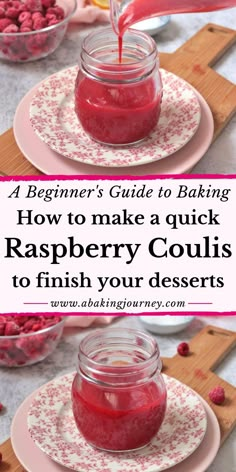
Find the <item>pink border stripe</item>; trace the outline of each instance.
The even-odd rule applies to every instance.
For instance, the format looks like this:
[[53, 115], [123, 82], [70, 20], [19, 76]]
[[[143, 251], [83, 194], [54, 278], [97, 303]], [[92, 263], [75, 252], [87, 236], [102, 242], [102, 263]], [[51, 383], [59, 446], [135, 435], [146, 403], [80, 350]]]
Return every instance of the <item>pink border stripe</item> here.
[[[220, 180], [229, 180], [236, 179], [236, 174], [226, 174], [222, 175], [218, 174], [194, 174], [196, 175], [180, 174], [161, 175], [155, 174], [157, 175], [144, 175], [140, 176], [124, 175], [118, 176], [102, 175], [80, 175], [76, 176], [54, 175], [48, 176], [44, 175], [36, 176], [8, 176], [0, 177], [0, 182], [17, 181], [68, 181], [66, 180], [74, 181], [79, 180], [84, 181], [88, 180], [92, 181], [99, 180], [109, 180], [114, 181], [119, 180], [124, 181], [129, 180], [133, 181], [148, 180], [150, 181], [155, 180], [173, 180], [171, 179], [180, 180], [205, 180], [209, 179]], [[103, 316], [114, 315], [118, 317], [121, 316], [143, 316], [147, 315], [151, 316], [164, 315], [168, 314], [172, 316], [177, 315], [182, 316], [191, 314], [201, 316], [229, 316], [236, 315], [236, 311], [226, 312], [200, 312], [196, 311], [174, 312], [160, 312], [133, 313], [123, 312], [118, 314], [109, 312], [105, 313], [91, 312], [90, 313], [78, 312], [65, 313], [61, 312], [51, 312], [47, 313], [37, 312], [38, 315], [50, 316], [53, 315], [76, 316]], [[28, 313], [26, 314], [34, 316], [37, 313]], [[10, 315], [15, 315], [16, 313], [7, 313]], [[195, 303], [187, 303], [191, 305]], [[24, 313], [17, 313], [20, 315]]]
[[0, 177], [0, 182], [9, 181], [52, 181], [57, 180], [61, 181], [72, 180], [88, 180], [92, 181], [97, 180], [129, 180], [133, 181], [148, 180], [173, 180], [171, 179], [180, 180], [194, 180], [201, 179], [205, 180], [209, 179], [220, 180], [229, 180], [236, 179], [236, 174], [227, 174], [223, 175], [217, 174], [197, 174], [193, 175], [183, 174], [172, 174], [164, 174], [162, 175], [157, 174], [153, 175], [144, 175], [140, 176], [124, 175], [119, 176], [119, 175], [114, 176], [106, 175], [101, 176], [101, 175], [82, 175], [75, 176], [55, 175], [45, 176], [47, 175], [33, 176], [6, 176]]
[[141, 312], [135, 313], [121, 312], [117, 313], [111, 312], [104, 313], [92, 312], [87, 313], [85, 312], [73, 312], [69, 313], [59, 312], [44, 312], [22, 313], [16, 312], [18, 313], [0, 313], [0, 316], [7, 314], [11, 316], [18, 315], [28, 315], [33, 316], [37, 315], [48, 316], [63, 316], [67, 317], [72, 316], [108, 316], [112, 315], [117, 317], [134, 316], [157, 316], [161, 315], [162, 316], [167, 315], [174, 316], [178, 315], [179, 316], [191, 315], [206, 316], [231, 316], [236, 315], [236, 311], [226, 312], [197, 312], [199, 311], [175, 312], [170, 313], [168, 312], [162, 312], [156, 311], [158, 312]]

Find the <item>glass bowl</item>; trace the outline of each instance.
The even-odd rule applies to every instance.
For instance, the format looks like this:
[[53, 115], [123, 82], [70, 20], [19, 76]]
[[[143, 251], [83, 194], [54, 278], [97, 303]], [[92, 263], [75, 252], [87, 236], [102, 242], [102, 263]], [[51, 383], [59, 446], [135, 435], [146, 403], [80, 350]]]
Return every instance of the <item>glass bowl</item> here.
[[33, 333], [10, 336], [0, 336], [0, 366], [13, 367], [18, 367], [31, 365], [43, 360], [54, 351], [62, 335], [65, 321], [66, 320], [62, 319], [56, 324], [40, 330]]
[[67, 4], [66, 0], [58, 0], [57, 5], [63, 8], [65, 13], [65, 18], [59, 23], [39, 30], [23, 33], [24, 32], [10, 33], [0, 33], [0, 59], [13, 62], [26, 62], [33, 61], [44, 58], [56, 50], [60, 44], [66, 32], [70, 18], [74, 13], [77, 6], [77, 0], [73, 0]]

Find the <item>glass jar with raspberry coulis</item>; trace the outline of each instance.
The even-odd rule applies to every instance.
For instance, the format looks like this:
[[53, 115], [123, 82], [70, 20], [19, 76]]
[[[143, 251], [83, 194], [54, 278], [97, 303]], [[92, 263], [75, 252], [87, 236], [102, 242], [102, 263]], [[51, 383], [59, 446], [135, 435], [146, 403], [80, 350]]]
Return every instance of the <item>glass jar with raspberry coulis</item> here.
[[138, 143], [148, 136], [157, 124], [161, 110], [162, 86], [157, 49], [154, 40], [148, 35], [142, 32], [129, 29], [123, 37], [122, 51], [117, 36], [111, 28], [104, 28], [88, 35], [83, 42], [81, 54], [80, 65], [75, 87], [75, 111], [84, 130], [93, 140], [105, 144], [117, 146]]
[[76, 424], [80, 432], [89, 444], [97, 448], [108, 451], [128, 451], [141, 448], [150, 443], [160, 428], [165, 417], [167, 393], [161, 373], [161, 364], [158, 346], [154, 338], [143, 332], [130, 329], [109, 329], [97, 330], [84, 338], [79, 347], [78, 362], [78, 370], [72, 385], [72, 408]]

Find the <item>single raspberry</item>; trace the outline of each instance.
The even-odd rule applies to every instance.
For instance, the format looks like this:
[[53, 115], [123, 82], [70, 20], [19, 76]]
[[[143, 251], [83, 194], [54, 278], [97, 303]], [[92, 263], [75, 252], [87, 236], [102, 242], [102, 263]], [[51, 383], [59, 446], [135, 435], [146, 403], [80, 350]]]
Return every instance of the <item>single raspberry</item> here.
[[211, 401], [215, 404], [220, 405], [225, 401], [225, 392], [223, 387], [219, 386], [218, 386], [214, 388], [209, 392], [209, 397]]
[[13, 7], [9, 8], [8, 8], [5, 13], [6, 18], [15, 19], [17, 19], [18, 15], [19, 14], [18, 9], [17, 9]]
[[65, 14], [64, 9], [58, 6], [56, 6], [55, 9], [56, 10], [56, 14], [57, 18], [62, 20], [63, 18], [64, 20]]
[[41, 12], [33, 12], [32, 15], [32, 19], [33, 21], [37, 19], [38, 18], [42, 18], [43, 16]]
[[20, 5], [21, 7], [21, 2], [18, 0], [13, 0], [12, 4], [13, 2], [13, 7], [17, 9], [19, 9]]
[[55, 14], [50, 13], [46, 13], [45, 17], [47, 20], [49, 22], [53, 20], [56, 20], [57, 19]]
[[30, 319], [30, 318], [25, 322], [24, 327], [24, 332], [29, 331], [33, 328], [32, 327], [35, 323], [34, 319]]
[[0, 401], [0, 413], [4, 408], [4, 407], [2, 403]]
[[5, 325], [6, 323], [5, 322], [0, 320], [0, 336], [3, 336], [5, 332]]
[[0, 32], [2, 32], [5, 28], [11, 24], [12, 24], [12, 20], [11, 20], [8, 18], [2, 18], [4, 19], [0, 19]]
[[24, 326], [26, 322], [27, 322], [29, 318], [28, 316], [20, 315], [16, 315], [15, 317], [14, 315], [14, 320], [16, 321], [19, 326]]
[[25, 11], [29, 11], [29, 10], [26, 4], [23, 3], [19, 6], [18, 11], [19, 13]]
[[25, 33], [31, 32], [32, 30], [32, 28], [26, 27], [22, 27], [21, 25], [20, 30], [20, 32]]
[[26, 2], [25, 2], [29, 10], [29, 11], [33, 12], [38, 11], [42, 11], [42, 4], [40, 0], [26, 0]]
[[19, 31], [19, 27], [17, 25], [13, 24], [12, 24], [8, 26], [3, 30], [3, 33], [17, 33]]
[[[19, 334], [20, 330], [18, 325], [13, 321], [9, 321], [6, 323], [5, 330], [5, 336], [14, 336]], [[12, 24], [11, 26], [13, 26]]]
[[33, 23], [31, 19], [24, 21], [21, 25], [21, 29], [24, 28], [30, 28], [28, 29], [32, 30]]
[[4, 8], [0, 7], [0, 19], [5, 18], [5, 12]]
[[46, 18], [42, 18], [44, 17], [40, 18], [36, 18], [33, 22], [33, 29], [36, 30], [40, 30], [46, 27], [47, 27], [48, 24]]
[[183, 342], [179, 344], [177, 348], [178, 353], [182, 356], [187, 356], [189, 353], [189, 345], [185, 342]]
[[62, 21], [57, 19], [53, 19], [48, 22], [48, 26], [52, 26], [60, 23]]
[[46, 12], [46, 16], [48, 14], [52, 14], [56, 16], [57, 14], [56, 8], [54, 7], [49, 7]]
[[19, 23], [23, 23], [23, 22], [28, 20], [31, 19], [31, 13], [26, 11], [22, 12], [21, 12], [18, 17], [18, 21]]
[[42, 4], [44, 7], [45, 8], [49, 8], [54, 6], [55, 4], [55, 0], [42, 0]]

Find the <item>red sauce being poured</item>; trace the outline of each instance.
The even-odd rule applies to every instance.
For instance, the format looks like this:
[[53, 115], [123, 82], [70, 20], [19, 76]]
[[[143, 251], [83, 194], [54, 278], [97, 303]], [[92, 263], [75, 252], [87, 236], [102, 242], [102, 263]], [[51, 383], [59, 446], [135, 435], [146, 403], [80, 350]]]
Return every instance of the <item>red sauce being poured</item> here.
[[160, 16], [165, 15], [181, 13], [206, 12], [235, 7], [236, 5], [236, 0], [131, 0], [118, 19], [118, 30], [120, 35], [122, 36], [127, 28], [139, 21], [156, 16]]
[[166, 392], [161, 392], [157, 384], [153, 381], [139, 386], [116, 388], [101, 387], [76, 376], [72, 388], [72, 406], [75, 420], [78, 428], [85, 438], [90, 444], [102, 449], [117, 451], [136, 449], [147, 445], [159, 430], [164, 418], [166, 407]]

